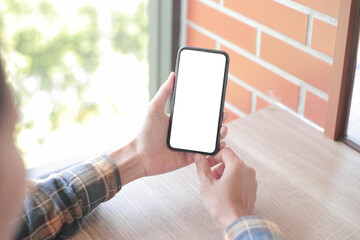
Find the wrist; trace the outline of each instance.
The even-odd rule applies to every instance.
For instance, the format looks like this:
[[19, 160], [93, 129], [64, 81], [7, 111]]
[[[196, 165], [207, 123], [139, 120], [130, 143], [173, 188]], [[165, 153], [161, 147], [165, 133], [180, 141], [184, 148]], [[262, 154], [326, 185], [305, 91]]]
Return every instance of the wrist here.
[[232, 212], [228, 214], [225, 216], [221, 217], [218, 219], [218, 223], [219, 223], [222, 230], [226, 230], [228, 226], [238, 219], [242, 217], [249, 215], [244, 213], [240, 211], [232, 211]]
[[125, 146], [110, 153], [109, 154], [109, 155], [113, 160], [117, 167], [120, 175], [121, 181], [121, 185], [123, 186], [130, 182], [135, 180], [144, 176], [144, 172], [142, 167], [141, 164], [140, 158], [141, 158], [140, 154], [138, 153], [135, 145], [135, 141], [131, 142]]

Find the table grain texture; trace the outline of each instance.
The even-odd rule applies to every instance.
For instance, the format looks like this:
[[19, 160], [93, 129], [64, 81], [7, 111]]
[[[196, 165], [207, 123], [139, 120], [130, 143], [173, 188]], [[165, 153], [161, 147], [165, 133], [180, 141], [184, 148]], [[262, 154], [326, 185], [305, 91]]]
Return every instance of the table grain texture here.
[[[293, 115], [279, 108], [272, 107], [228, 123], [229, 131], [226, 142], [247, 164], [255, 168], [257, 173], [258, 187], [257, 201], [254, 213], [272, 220], [281, 228], [287, 239], [360, 239], [360, 154], [342, 143], [326, 139], [321, 132], [316, 130]], [[71, 239], [210, 239], [222, 239], [223, 235], [209, 216], [202, 205], [195, 165], [191, 165], [177, 171], [162, 175], [140, 179], [127, 185], [111, 200], [102, 204], [85, 218], [81, 230]]]

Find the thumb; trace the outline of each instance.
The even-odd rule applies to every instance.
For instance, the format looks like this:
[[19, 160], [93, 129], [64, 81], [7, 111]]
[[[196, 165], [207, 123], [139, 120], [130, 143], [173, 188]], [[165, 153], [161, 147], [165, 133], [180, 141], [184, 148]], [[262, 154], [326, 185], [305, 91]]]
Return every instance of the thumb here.
[[214, 179], [214, 177], [211, 171], [210, 165], [208, 161], [202, 155], [198, 154], [196, 154], [195, 157], [195, 163], [197, 168], [197, 172], [200, 180], [200, 183], [203, 184], [209, 181], [213, 181]]
[[171, 72], [167, 80], [160, 88], [150, 103], [156, 105], [156, 107], [157, 107], [163, 111], [167, 101], [169, 97], [173, 90], [174, 84], [175, 75], [174, 72]]

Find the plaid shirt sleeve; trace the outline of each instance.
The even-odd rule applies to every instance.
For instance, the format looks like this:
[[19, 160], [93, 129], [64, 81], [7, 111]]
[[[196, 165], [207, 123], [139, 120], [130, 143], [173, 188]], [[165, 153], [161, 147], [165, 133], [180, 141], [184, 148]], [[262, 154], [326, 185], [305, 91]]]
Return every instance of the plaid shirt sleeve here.
[[67, 238], [73, 235], [79, 228], [82, 219], [101, 203], [110, 199], [121, 189], [120, 175], [116, 166], [109, 156], [103, 155], [91, 161], [87, 161], [50, 176], [45, 180], [29, 182], [27, 186], [23, 212], [21, 216], [13, 222], [19, 226], [15, 239], [42, 239]]
[[281, 240], [285, 239], [279, 228], [273, 223], [263, 218], [255, 216], [247, 216], [238, 219], [234, 222], [226, 229], [224, 239], [227, 240], [256, 240], [281, 239]]

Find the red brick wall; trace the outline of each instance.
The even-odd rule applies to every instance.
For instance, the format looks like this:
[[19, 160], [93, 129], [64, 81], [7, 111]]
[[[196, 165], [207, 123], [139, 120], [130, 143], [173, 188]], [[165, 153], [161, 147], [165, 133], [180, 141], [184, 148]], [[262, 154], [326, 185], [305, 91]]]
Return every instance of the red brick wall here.
[[319, 126], [324, 127], [333, 58], [338, 11], [340, 0], [188, 0], [187, 35], [187, 45], [191, 46], [225, 50], [230, 54], [230, 67], [226, 101], [226, 108], [231, 114], [231, 120], [235, 119], [273, 104], [280, 105]]

